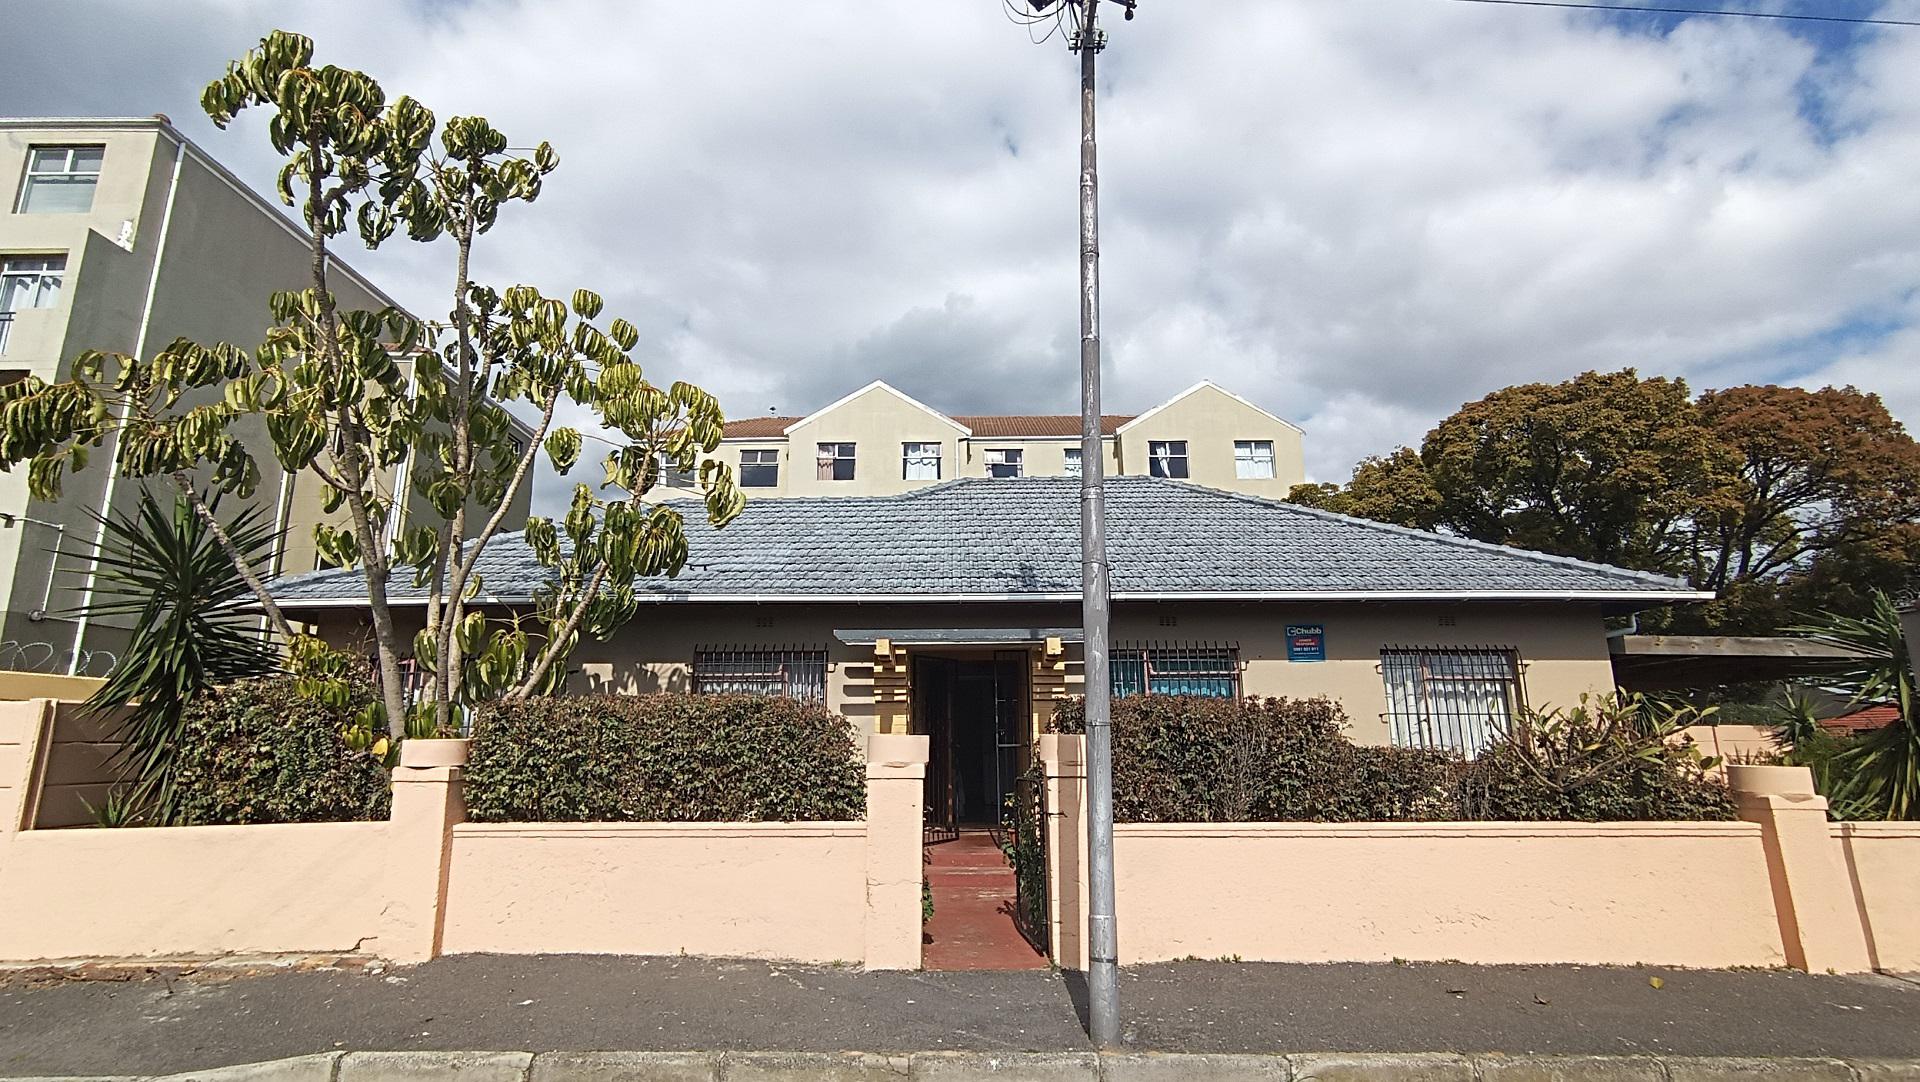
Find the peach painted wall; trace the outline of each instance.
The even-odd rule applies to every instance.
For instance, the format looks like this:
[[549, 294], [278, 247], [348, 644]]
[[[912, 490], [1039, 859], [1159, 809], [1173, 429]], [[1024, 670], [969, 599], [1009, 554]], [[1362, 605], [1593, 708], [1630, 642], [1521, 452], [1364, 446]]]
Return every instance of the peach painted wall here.
[[1920, 971], [1920, 823], [1909, 822], [1833, 823], [1833, 836], [1839, 843], [1865, 928], [1874, 968], [1899, 972]]
[[829, 962], [860, 962], [866, 949], [867, 823], [690, 823], [462, 824], [453, 831], [443, 949], [448, 953], [605, 953], [647, 955], [700, 954]]
[[1561, 824], [1500, 823], [1316, 824], [1123, 824], [1116, 829], [1117, 905], [1123, 965], [1196, 956], [1271, 961], [1457, 960], [1475, 963], [1659, 964], [1704, 967], [1785, 963], [1759, 827], [1748, 823]]
[[351, 951], [379, 931], [387, 897], [388, 823], [333, 823], [313, 824], [22, 831], [0, 845], [0, 959], [23, 960]]

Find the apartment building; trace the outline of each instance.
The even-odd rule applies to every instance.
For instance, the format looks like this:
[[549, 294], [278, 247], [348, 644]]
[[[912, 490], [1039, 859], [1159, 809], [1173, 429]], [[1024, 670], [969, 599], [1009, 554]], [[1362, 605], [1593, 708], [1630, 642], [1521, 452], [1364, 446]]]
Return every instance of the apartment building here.
[[[311, 265], [306, 236], [279, 204], [255, 192], [161, 118], [0, 118], [0, 190], [10, 197], [0, 212], [0, 382], [34, 376], [52, 382], [68, 377], [74, 358], [88, 348], [149, 356], [178, 337], [255, 347], [270, 327], [269, 293], [308, 285]], [[56, 556], [56, 550], [89, 551], [99, 534], [90, 512], [127, 510], [137, 502], [139, 483], [112, 478], [109, 446], [86, 471], [68, 477], [59, 502], [30, 500], [23, 468], [0, 474], [0, 592], [4, 593], [4, 625], [0, 629], [0, 667], [102, 673], [125, 639], [124, 630], [81, 615], [93, 578], [88, 560]], [[281, 474], [263, 440], [254, 452], [264, 474], [257, 499], [270, 502], [285, 536], [265, 572], [303, 572], [317, 566], [311, 526], [324, 518], [318, 481]], [[396, 303], [363, 275], [336, 260], [330, 281], [342, 308], [374, 309]], [[527, 496], [521, 494], [515, 524], [525, 521]], [[384, 479], [388, 493], [401, 473]]]
[[[734, 468], [748, 497], [893, 495], [942, 481], [970, 477], [1079, 476], [1081, 469], [1081, 418], [1077, 415], [947, 415], [877, 380], [809, 415], [755, 417], [728, 422], [718, 458]], [[1104, 469], [1108, 476], [1140, 475], [1182, 480], [1218, 489], [1280, 499], [1304, 479], [1301, 429], [1209, 381], [1202, 381], [1141, 414], [1102, 417]], [[692, 476], [669, 474], [660, 490], [662, 499], [695, 494]]]

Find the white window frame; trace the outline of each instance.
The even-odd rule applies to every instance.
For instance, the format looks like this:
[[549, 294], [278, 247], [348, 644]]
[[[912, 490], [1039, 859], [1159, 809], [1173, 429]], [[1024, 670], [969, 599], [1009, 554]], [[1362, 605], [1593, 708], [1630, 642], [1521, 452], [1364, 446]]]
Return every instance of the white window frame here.
[[[779, 484], [779, 453], [777, 449], [755, 448], [741, 450], [739, 479], [741, 488], [777, 488]], [[754, 484], [747, 481], [749, 468], [773, 470], [771, 477], [766, 484]], [[749, 455], [757, 457], [750, 461]]]
[[[817, 444], [816, 465], [816, 476], [817, 480], [838, 482], [855, 480], [857, 473], [857, 444], [850, 442], [821, 442]], [[846, 477], [837, 476], [841, 462], [846, 463]], [[823, 467], [826, 475], [820, 476]]]
[[1063, 476], [1078, 477], [1083, 476], [1083, 449], [1079, 447], [1068, 447], [1063, 450]]
[[1188, 440], [1154, 440], [1148, 444], [1149, 472], [1150, 476], [1175, 479], [1187, 479], [1191, 476]]
[[664, 487], [672, 489], [686, 489], [695, 487], [697, 480], [697, 470], [680, 470], [671, 456], [663, 452], [658, 457], [660, 482]]
[[1234, 446], [1236, 477], [1240, 479], [1273, 479], [1276, 475], [1274, 440], [1236, 440]]
[[[5, 354], [15, 313], [24, 310], [53, 308], [58, 305], [64, 285], [67, 258], [64, 254], [0, 256], [0, 355]], [[26, 297], [27, 304], [17, 303], [20, 296]]]
[[[76, 144], [72, 145], [37, 145], [28, 147], [26, 167], [15, 205], [15, 213], [90, 213], [104, 162], [105, 148], [104, 144]], [[88, 205], [84, 208], [65, 211], [37, 211], [27, 208], [36, 182], [51, 182], [71, 185], [88, 181]], [[99, 151], [99, 159], [90, 169], [74, 167], [76, 154], [82, 151]], [[56, 170], [40, 170], [33, 168], [44, 154], [61, 154], [61, 167]]]
[[1381, 668], [1388, 706], [1386, 716], [1393, 744], [1455, 752], [1471, 759], [1491, 743], [1518, 712], [1526, 709], [1525, 665], [1517, 648], [1510, 646], [1390, 646], [1381, 650]]
[[[941, 443], [917, 442], [902, 442], [902, 480], [937, 481], [942, 478], [943, 451]], [[930, 465], [931, 473], [926, 472]]]
[[983, 460], [987, 477], [998, 478], [1017, 478], [1024, 475], [1024, 448], [991, 448], [984, 452]]

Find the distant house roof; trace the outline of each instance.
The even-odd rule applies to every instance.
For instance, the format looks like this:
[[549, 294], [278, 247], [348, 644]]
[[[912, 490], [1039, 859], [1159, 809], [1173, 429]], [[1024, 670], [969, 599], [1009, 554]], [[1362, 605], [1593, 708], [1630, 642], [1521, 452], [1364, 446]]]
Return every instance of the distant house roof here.
[[[1285, 503], [1150, 477], [1113, 477], [1106, 482], [1113, 597], [1117, 600], [1585, 600], [1625, 608], [1707, 598], [1681, 580], [1376, 523]], [[719, 531], [706, 524], [695, 503], [667, 504], [686, 508], [691, 560], [680, 576], [640, 582], [643, 595], [679, 601], [1028, 601], [1079, 598], [1079, 480], [1071, 478], [957, 479], [894, 496], [754, 499], [736, 521]], [[479, 563], [488, 602], [523, 603], [546, 579], [521, 534], [497, 537]], [[354, 607], [365, 603], [361, 572], [335, 569], [281, 579], [273, 592], [289, 608]], [[387, 587], [397, 603], [420, 603], [422, 594], [401, 571]]]
[[1862, 708], [1836, 717], [1821, 719], [1819, 725], [1831, 731], [1852, 734], [1874, 731], [1895, 723], [1901, 718], [1898, 706], [1891, 704], [1879, 704]]
[[766, 416], [733, 420], [725, 423], [723, 432], [724, 438], [782, 438], [787, 428], [802, 418], [792, 416]]
[[[975, 437], [1005, 438], [1078, 436], [1081, 432], [1081, 417], [1077, 415], [955, 415], [953, 419], [971, 429]], [[1104, 435], [1112, 435], [1120, 427], [1133, 419], [1133, 415], [1102, 415], [1101, 430]]]

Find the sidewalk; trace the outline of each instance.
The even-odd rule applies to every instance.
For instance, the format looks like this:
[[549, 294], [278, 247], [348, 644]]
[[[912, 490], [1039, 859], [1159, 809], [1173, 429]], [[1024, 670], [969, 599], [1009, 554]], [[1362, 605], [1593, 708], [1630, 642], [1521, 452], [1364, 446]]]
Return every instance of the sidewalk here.
[[[120, 980], [76, 980], [30, 971], [0, 975], [0, 1076], [165, 1074], [318, 1053], [474, 1049], [840, 1052], [1085, 1052], [1078, 982], [1050, 972], [884, 973], [761, 962], [672, 958], [455, 956], [403, 970], [328, 968], [151, 970]], [[1888, 977], [1811, 976], [1790, 971], [1696, 971], [1632, 968], [1417, 965], [1288, 965], [1187, 962], [1128, 969], [1122, 979], [1126, 1040], [1133, 1051], [1199, 1053], [1438, 1052], [1638, 1056], [1769, 1056], [1920, 1059], [1920, 984]]]

